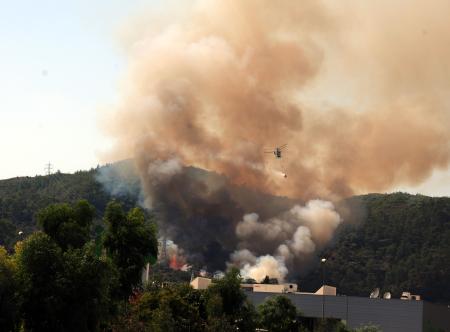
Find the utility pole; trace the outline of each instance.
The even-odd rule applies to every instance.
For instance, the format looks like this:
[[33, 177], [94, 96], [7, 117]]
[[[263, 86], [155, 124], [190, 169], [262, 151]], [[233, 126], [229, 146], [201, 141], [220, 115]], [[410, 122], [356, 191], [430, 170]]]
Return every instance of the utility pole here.
[[45, 169], [44, 169], [46, 173], [46, 175], [50, 175], [51, 174], [53, 169], [53, 166], [50, 162], [45, 165]]
[[325, 266], [326, 258], [322, 258], [321, 260], [322, 266], [322, 323], [324, 322], [325, 296]]
[[150, 264], [151, 263], [147, 263], [146, 267], [145, 276], [145, 280], [148, 284], [149, 280]]

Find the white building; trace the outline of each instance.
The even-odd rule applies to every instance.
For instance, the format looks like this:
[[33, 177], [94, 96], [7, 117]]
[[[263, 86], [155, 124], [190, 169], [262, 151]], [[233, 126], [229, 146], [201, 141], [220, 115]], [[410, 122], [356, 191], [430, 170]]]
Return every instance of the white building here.
[[262, 292], [281, 293], [293, 293], [297, 292], [297, 284], [294, 284], [288, 283], [286, 284], [253, 284], [253, 292]]
[[191, 281], [190, 284], [194, 289], [198, 289], [203, 290], [208, 288], [212, 281], [211, 279], [202, 277], [197, 277]]

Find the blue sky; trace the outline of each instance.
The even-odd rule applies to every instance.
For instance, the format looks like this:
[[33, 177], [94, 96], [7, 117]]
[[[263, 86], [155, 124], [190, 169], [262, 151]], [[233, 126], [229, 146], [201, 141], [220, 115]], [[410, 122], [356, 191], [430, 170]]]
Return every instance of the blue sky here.
[[[1, 156], [0, 179], [21, 176], [43, 174], [45, 164], [51, 162], [56, 170], [68, 172], [95, 167], [99, 162], [99, 155], [111, 145], [109, 138], [103, 136], [98, 127], [98, 110], [107, 107], [117, 101], [120, 81], [126, 69], [126, 60], [118, 41], [118, 32], [127, 19], [142, 12], [145, 8], [165, 5], [160, 0], [135, 0], [131, 1], [117, 0], [68, 0], [64, 1], [50, 0], [18, 0], [12, 1], [0, 0], [0, 148]], [[419, 192], [431, 195], [450, 195], [450, 171], [438, 171], [425, 183], [417, 187], [401, 187], [394, 190], [404, 190], [414, 193]]]
[[56, 169], [66, 172], [97, 166], [98, 152], [108, 147], [108, 139], [102, 136], [97, 127], [97, 109], [114, 102], [117, 97], [117, 87], [126, 64], [117, 41], [117, 32], [125, 20], [147, 6], [152, 5], [151, 1], [98, 0], [94, 1], [82, 0], [62, 1], [50, 0], [38, 1], [26, 0], [6, 1], [1, 2], [0, 19], [0, 145], [1, 156], [0, 179], [17, 176], [42, 174], [45, 163], [50, 161]]

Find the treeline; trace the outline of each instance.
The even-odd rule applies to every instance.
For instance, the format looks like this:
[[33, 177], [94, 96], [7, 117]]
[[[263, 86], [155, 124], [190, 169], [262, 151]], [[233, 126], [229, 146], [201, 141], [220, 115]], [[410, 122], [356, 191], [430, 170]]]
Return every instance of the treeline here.
[[79, 172], [72, 174], [67, 174], [57, 173], [46, 176], [27, 177], [15, 178], [0, 181], [0, 219], [8, 220], [18, 228], [25, 230], [34, 230], [36, 227], [36, 212], [41, 209], [51, 204], [68, 202], [72, 203], [82, 199], [87, 199], [97, 209], [98, 215], [102, 215], [107, 203], [111, 198], [103, 189], [101, 184], [96, 181], [95, 176], [97, 170], [93, 169], [89, 171]]
[[15, 242], [21, 239], [17, 232], [21, 231], [25, 234], [30, 234], [37, 229], [37, 212], [50, 204], [61, 203], [75, 203], [82, 199], [88, 200], [95, 210], [94, 223], [102, 223], [97, 218], [103, 216], [108, 202], [114, 199], [119, 200], [127, 210], [135, 206], [139, 198], [140, 189], [137, 182], [138, 178], [133, 179], [127, 184], [130, 190], [116, 193], [112, 195], [99, 180], [104, 173], [108, 171], [114, 173], [131, 166], [129, 161], [113, 164], [85, 171], [79, 171], [72, 174], [66, 174], [58, 172], [47, 176], [19, 177], [0, 181], [0, 245], [4, 246], [11, 252]]
[[66, 204], [51, 205], [38, 213], [37, 217], [39, 226], [43, 230], [34, 233], [15, 245], [14, 253], [9, 255], [4, 247], [0, 247], [0, 331], [90, 331], [107, 330], [110, 323], [118, 314], [127, 301], [134, 288], [139, 285], [143, 266], [157, 257], [157, 241], [155, 224], [149, 220], [141, 209], [135, 208], [126, 213], [119, 202], [113, 201], [107, 205], [104, 216], [105, 232], [92, 239], [92, 226], [95, 210], [91, 204], [84, 200], [72, 205]]
[[[217, 280], [206, 290], [195, 290], [186, 282], [175, 282], [169, 283], [154, 270], [151, 278], [143, 287], [141, 283], [142, 270], [147, 263], [155, 262], [158, 252], [156, 227], [153, 221], [140, 208], [132, 208], [126, 213], [120, 203], [113, 201], [107, 205], [103, 219], [104, 231], [100, 233], [93, 232], [95, 209], [86, 199], [70, 205], [65, 203], [51, 205], [36, 213], [40, 230], [16, 243], [13, 253], [9, 253], [4, 247], [0, 247], [0, 331], [68, 332], [101, 331], [165, 331], [266, 331], [283, 332], [304, 331], [349, 331], [339, 320], [318, 320], [304, 318], [287, 297], [279, 296], [270, 299], [256, 308], [247, 298], [240, 285], [242, 281], [238, 270], [231, 270], [221, 279]], [[357, 331], [377, 331], [376, 327], [367, 327]]]

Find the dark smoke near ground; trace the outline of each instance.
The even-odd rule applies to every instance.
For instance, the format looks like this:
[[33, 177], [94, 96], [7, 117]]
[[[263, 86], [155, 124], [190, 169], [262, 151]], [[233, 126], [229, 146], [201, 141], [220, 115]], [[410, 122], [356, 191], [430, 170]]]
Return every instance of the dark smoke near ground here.
[[[295, 273], [305, 269], [314, 251], [324, 247], [341, 221], [331, 202], [313, 201], [305, 204], [297, 200], [274, 196], [231, 184], [226, 177], [196, 168], [182, 166], [176, 159], [165, 161], [153, 161], [145, 166], [152, 172], [152, 181], [142, 182], [142, 187], [135, 186], [139, 178], [139, 173], [131, 160], [99, 169], [98, 180], [115, 196], [120, 197], [130, 194], [131, 189], [138, 198], [143, 190], [147, 193], [146, 200], [139, 203], [153, 212], [158, 222], [160, 236], [173, 241], [182, 261], [199, 268], [205, 268], [211, 271], [224, 270], [228, 263], [249, 268], [255, 263], [259, 255], [275, 255], [279, 259], [284, 258], [275, 266], [262, 266], [246, 273], [250, 277], [258, 278], [267, 274], [283, 279], [287, 275], [287, 266], [298, 266], [302, 268], [291, 270]], [[349, 214], [348, 206], [343, 201], [335, 209], [343, 215]], [[280, 274], [280, 268], [286, 271]]]
[[109, 192], [118, 197], [130, 194], [131, 189], [137, 198], [144, 188], [149, 195], [146, 201], [141, 200], [139, 204], [152, 211], [158, 222], [160, 235], [175, 242], [183, 251], [187, 262], [199, 268], [205, 267], [212, 271], [224, 269], [231, 253], [235, 250], [238, 240], [235, 230], [237, 224], [244, 214], [254, 211], [259, 211], [264, 218], [280, 213], [295, 204], [292, 200], [285, 198], [272, 196], [245, 188], [231, 185], [227, 179], [223, 176], [192, 167], [183, 167], [175, 161], [155, 163], [152, 169], [154, 173], [154, 180], [149, 183], [143, 183], [143, 188], [134, 185], [140, 179], [132, 160], [104, 167], [100, 168], [97, 178]]
[[[215, 268], [229, 256], [229, 262], [241, 266], [243, 273], [258, 276], [266, 270], [283, 279], [289, 267], [301, 270], [311, 256], [331, 239], [336, 227], [348, 217], [333, 203], [353, 194], [388, 190], [396, 186], [417, 184], [428, 178], [435, 169], [447, 169], [450, 159], [450, 104], [448, 100], [450, 81], [450, 24], [447, 16], [450, 6], [448, 1], [438, 0], [429, 4], [419, 1], [342, 2], [309, 0], [294, 1], [248, 0], [200, 0], [189, 2], [181, 9], [167, 5], [167, 13], [144, 13], [140, 20], [131, 21], [124, 33], [129, 55], [129, 72], [123, 84], [123, 93], [112, 114], [103, 123], [116, 142], [111, 159], [134, 158], [142, 186], [145, 206], [160, 212], [164, 232], [190, 256]], [[289, 197], [302, 202], [279, 209], [262, 193]], [[263, 153], [265, 149], [288, 143], [282, 164], [271, 156]], [[202, 168], [221, 176], [205, 179], [190, 167]], [[255, 195], [240, 194], [230, 189], [231, 185], [248, 187]], [[268, 245], [258, 249], [250, 244], [265, 241]], [[264, 235], [273, 231], [274, 237], [269, 239]]]

